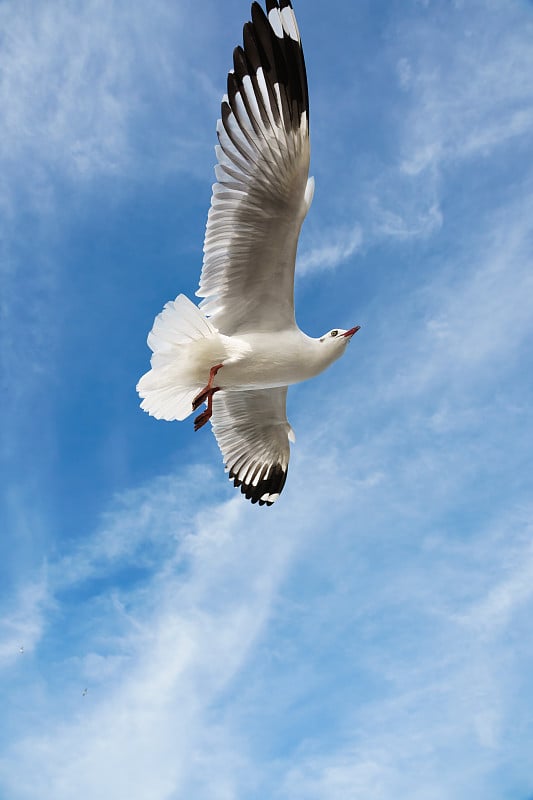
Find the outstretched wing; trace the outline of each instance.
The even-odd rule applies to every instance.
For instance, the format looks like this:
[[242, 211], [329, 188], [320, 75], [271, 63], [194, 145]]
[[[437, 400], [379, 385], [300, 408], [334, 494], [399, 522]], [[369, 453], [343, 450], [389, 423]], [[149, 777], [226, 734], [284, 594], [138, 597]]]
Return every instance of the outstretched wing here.
[[204, 261], [197, 296], [204, 298], [200, 306], [221, 332], [230, 335], [238, 332], [280, 330], [294, 326], [294, 269], [299, 232], [312, 199], [314, 181], [308, 179], [310, 150], [307, 77], [299, 32], [290, 0], [266, 0], [268, 17], [256, 1], [252, 6], [252, 21], [244, 25], [243, 46], [234, 50], [234, 69], [228, 74], [228, 91], [222, 102], [222, 117], [217, 126], [218, 138], [216, 176], [218, 182], [214, 185], [204, 244]]
[[289, 440], [295, 440], [286, 416], [286, 403], [287, 387], [261, 390], [225, 390], [213, 395], [213, 414], [211, 420], [213, 431], [223, 456], [226, 470], [236, 486], [253, 503], [272, 505], [279, 496], [285, 484], [290, 454]]

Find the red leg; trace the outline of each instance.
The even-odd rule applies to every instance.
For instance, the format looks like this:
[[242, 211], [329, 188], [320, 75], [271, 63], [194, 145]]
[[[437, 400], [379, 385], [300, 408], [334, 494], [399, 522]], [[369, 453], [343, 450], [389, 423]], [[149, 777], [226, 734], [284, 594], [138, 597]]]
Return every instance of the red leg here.
[[214, 394], [219, 391], [219, 387], [215, 387], [208, 390], [206, 399], [207, 401], [207, 409], [197, 416], [194, 421], [194, 430], [197, 431], [202, 427], [208, 422], [212, 415], [212, 399]]
[[213, 387], [213, 382], [216, 375], [223, 365], [219, 364], [210, 369], [209, 377], [207, 385], [198, 394], [193, 400], [192, 405], [192, 410], [197, 410], [201, 404], [207, 401], [210, 393]]

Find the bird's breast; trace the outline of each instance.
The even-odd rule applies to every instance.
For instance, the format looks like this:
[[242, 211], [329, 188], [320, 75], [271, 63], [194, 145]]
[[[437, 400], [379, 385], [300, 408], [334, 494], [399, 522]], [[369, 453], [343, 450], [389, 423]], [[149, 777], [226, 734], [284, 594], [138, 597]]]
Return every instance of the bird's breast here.
[[255, 334], [240, 337], [239, 346], [235, 348], [236, 355], [229, 358], [217, 375], [217, 384], [222, 388], [235, 388], [252, 389], [271, 388], [289, 385], [306, 380], [321, 371], [317, 366], [305, 342], [299, 336], [280, 334]]

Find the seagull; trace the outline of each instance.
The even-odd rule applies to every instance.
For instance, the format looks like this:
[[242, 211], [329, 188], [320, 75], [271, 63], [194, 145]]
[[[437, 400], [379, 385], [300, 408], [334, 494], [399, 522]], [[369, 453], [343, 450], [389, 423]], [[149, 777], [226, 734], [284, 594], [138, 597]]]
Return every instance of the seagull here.
[[294, 306], [294, 276], [298, 236], [314, 195], [314, 179], [309, 177], [310, 148], [308, 87], [301, 38], [290, 0], [266, 0], [266, 13], [257, 1], [251, 5], [251, 20], [244, 25], [242, 45], [235, 48], [217, 128], [218, 137], [216, 175], [205, 234], [203, 263], [197, 296], [202, 298], [199, 307], [182, 294], [166, 304], [155, 320], [147, 342], [152, 352], [150, 369], [137, 383], [142, 409], [157, 419], [182, 420], [205, 404], [205, 408], [194, 420], [195, 431], [210, 421], [230, 479], [250, 502], [269, 507], [279, 498], [286, 481], [293, 431], [286, 417], [287, 387], [318, 375], [342, 355], [360, 325], [347, 330], [336, 328], [315, 339], [305, 334], [296, 324]]

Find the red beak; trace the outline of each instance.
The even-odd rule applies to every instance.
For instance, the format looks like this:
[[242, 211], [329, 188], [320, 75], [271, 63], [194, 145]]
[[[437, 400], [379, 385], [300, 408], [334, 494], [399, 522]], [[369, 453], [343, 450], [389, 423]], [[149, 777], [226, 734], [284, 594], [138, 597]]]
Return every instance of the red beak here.
[[354, 327], [342, 334], [342, 336], [347, 337], [352, 337], [353, 335], [359, 331], [361, 326], [360, 327], [359, 325]]

